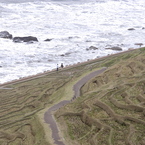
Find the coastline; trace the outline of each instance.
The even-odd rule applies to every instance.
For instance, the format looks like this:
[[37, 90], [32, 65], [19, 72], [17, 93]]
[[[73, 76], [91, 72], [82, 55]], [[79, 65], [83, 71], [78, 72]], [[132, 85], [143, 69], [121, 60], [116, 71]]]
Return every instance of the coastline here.
[[[51, 69], [53, 70], [44, 71], [44, 72], [33, 75], [28, 76], [18, 79], [7, 82], [0, 84], [0, 89], [5, 89], [2, 87], [8, 86], [6, 85], [16, 84], [22, 82], [28, 81], [31, 80], [44, 76], [48, 75], [57, 71], [56, 69]], [[73, 69], [73, 67], [77, 67], [79, 65], [83, 65], [95, 62], [96, 61], [100, 61], [108, 57], [108, 58], [111, 57], [121, 54], [127, 53], [133, 51], [137, 50], [135, 49], [130, 49], [132, 50], [128, 50], [124, 51], [109, 55], [93, 59], [82, 62], [78, 62], [77, 64], [67, 65], [63, 68], [63, 70], [66, 69], [68, 69], [72, 67]], [[61, 71], [61, 70], [62, 69], [58, 70]], [[139, 47], [138, 49], [140, 49]]]

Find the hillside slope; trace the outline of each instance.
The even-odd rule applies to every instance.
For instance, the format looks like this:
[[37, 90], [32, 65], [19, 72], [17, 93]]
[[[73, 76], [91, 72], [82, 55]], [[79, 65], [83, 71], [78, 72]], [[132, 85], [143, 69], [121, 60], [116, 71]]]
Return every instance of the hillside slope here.
[[57, 111], [55, 115], [58, 122], [60, 132], [65, 141], [66, 145], [94, 145], [98, 144], [102, 145], [111, 144], [117, 145], [124, 144], [144, 144], [145, 124], [144, 118], [145, 98], [144, 91], [145, 93], [145, 76], [145, 48], [135, 50], [98, 59], [89, 61], [72, 66], [66, 67], [57, 71], [46, 72], [46, 73], [32, 77], [8, 83], [4, 85], [0, 85], [0, 145], [43, 145], [53, 145], [53, 142], [49, 125], [44, 122], [44, 114], [49, 108], [63, 100], [70, 100], [73, 96], [73, 85], [77, 83], [80, 79], [94, 71], [101, 69], [103, 67], [108, 67], [104, 73], [86, 83], [81, 89], [80, 97], [70, 103]]
[[53, 70], [55, 71], [50, 71], [34, 76], [18, 80], [1, 85], [0, 86], [0, 145], [41, 145], [50, 145], [54, 144], [54, 142], [51, 135], [51, 131], [48, 124], [44, 120], [44, 115], [47, 110], [55, 104], [63, 100], [70, 100], [73, 96], [72, 86], [83, 76], [90, 72], [94, 67], [98, 66], [98, 62], [95, 60], [92, 61], [89, 61], [72, 66], [69, 66], [62, 69], [60, 67], [59, 71]]
[[145, 48], [144, 48], [127, 53], [121, 54], [118, 56], [111, 57], [107, 60], [103, 60], [100, 66], [107, 66], [108, 68], [105, 72], [98, 76], [94, 78], [84, 85], [81, 89], [81, 94], [79, 98], [78, 98], [68, 105], [58, 110], [55, 114], [57, 120], [61, 131], [63, 134], [65, 141], [67, 145], [117, 145], [145, 145], [145, 81]]

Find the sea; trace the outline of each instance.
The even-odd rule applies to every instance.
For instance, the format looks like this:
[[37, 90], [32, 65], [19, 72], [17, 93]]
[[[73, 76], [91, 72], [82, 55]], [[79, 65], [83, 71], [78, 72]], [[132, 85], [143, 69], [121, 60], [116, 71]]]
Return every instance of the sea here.
[[[66, 66], [76, 64], [79, 62], [83, 62], [88, 60], [97, 58], [120, 52], [115, 50], [107, 49], [105, 48], [117, 47], [121, 47], [123, 52], [129, 49], [137, 49], [141, 46], [134, 44], [139, 43], [145, 44], [145, 0], [0, 0], [0, 31], [7, 31], [15, 37], [33, 36], [38, 38], [38, 42], [30, 43], [15, 43], [13, 40], [0, 38], [0, 84], [25, 77], [33, 75], [54, 69], [62, 63]], [[91, 45], [98, 49], [89, 49]], [[43, 41], [49, 39], [52, 41]], [[127, 30], [131, 28], [134, 30]]]

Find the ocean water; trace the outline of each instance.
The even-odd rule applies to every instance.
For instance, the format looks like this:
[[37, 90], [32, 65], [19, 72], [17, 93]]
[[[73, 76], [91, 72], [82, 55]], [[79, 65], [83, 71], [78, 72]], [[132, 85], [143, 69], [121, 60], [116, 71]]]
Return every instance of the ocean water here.
[[[56, 68], [57, 64], [63, 63], [64, 66], [81, 62], [114, 53], [118, 53], [118, 51], [106, 50], [105, 48], [116, 46], [122, 47], [123, 51], [130, 49], [131, 48], [135, 49], [140, 47], [134, 44], [137, 43], [141, 43], [145, 44], [145, 29], [141, 29], [145, 26], [145, 0], [0, 0], [0, 31], [7, 31], [13, 35], [13, 37], [20, 36], [33, 36], [38, 38], [38, 42], [29, 44], [27, 43], [14, 43], [12, 40], [0, 38], [0, 84], [6, 82], [42, 72]], [[94, 46], [98, 48], [97, 50], [87, 50], [90, 46]], [[44, 41], [46, 39], [53, 39], [48, 42]], [[136, 29], [132, 31], [127, 30], [130, 28]]]

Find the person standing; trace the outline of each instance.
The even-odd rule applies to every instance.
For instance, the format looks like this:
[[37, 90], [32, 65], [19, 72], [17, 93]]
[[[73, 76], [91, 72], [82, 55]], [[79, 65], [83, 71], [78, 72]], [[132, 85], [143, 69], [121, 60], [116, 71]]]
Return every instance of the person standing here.
[[58, 63], [57, 65], [57, 69], [56, 69], [58, 72]]
[[61, 64], [61, 68], [63, 68], [64, 67], [62, 62]]

